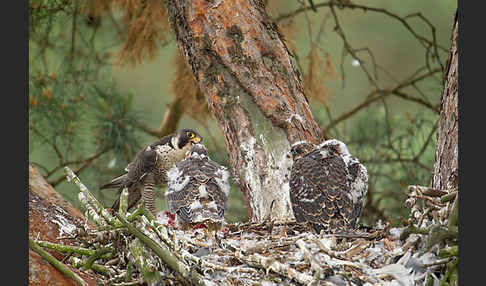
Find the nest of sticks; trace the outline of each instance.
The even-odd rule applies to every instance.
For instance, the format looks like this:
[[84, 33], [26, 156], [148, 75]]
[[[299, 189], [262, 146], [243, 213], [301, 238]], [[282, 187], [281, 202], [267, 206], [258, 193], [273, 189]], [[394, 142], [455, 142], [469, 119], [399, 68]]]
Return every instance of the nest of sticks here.
[[[423, 193], [423, 187], [410, 186], [407, 206], [412, 210], [408, 225], [395, 227], [379, 222], [373, 227], [360, 226], [355, 232], [328, 234], [315, 234], [307, 224], [300, 224], [295, 221], [227, 224], [213, 236], [202, 229], [194, 229], [186, 231], [171, 227], [165, 214], [155, 218], [148, 212], [138, 208], [130, 214], [126, 209], [126, 192], [122, 192], [120, 212], [112, 213], [105, 209], [71, 171], [66, 167], [67, 177], [80, 188], [79, 198], [85, 209], [85, 215], [95, 227], [78, 229], [72, 234], [79, 245], [62, 245], [37, 241], [40, 246], [69, 254], [65, 261], [75, 267], [96, 273], [100, 285], [297, 285], [440, 285], [445, 282], [452, 286], [457, 280], [457, 226], [450, 223], [445, 214], [454, 212], [456, 198], [448, 192], [430, 196]], [[450, 200], [440, 201], [448, 195]]]

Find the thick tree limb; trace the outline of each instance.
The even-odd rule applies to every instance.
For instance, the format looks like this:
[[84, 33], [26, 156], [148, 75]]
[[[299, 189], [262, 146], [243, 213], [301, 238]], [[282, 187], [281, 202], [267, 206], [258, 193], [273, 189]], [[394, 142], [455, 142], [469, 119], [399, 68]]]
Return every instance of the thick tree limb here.
[[[185, 0], [181, 1], [168, 0], [165, 6], [180, 49], [205, 96], [223, 134], [236, 180], [247, 199], [250, 219], [262, 222], [270, 213], [273, 218], [284, 219], [293, 216], [288, 193], [288, 180], [291, 160], [287, 155], [292, 143], [302, 140], [318, 143], [322, 141], [321, 132], [310, 110], [299, 75], [293, 64], [290, 54], [276, 24], [267, 16], [263, 1], [218, 1], [214, 2], [202, 0], [192, 1]], [[269, 209], [273, 200], [275, 202], [272, 210]]]

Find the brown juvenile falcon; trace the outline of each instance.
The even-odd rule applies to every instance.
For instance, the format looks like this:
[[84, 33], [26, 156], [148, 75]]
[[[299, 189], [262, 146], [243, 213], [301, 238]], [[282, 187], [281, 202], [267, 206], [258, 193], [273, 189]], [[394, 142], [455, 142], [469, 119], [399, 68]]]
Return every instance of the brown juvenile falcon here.
[[126, 173], [112, 180], [108, 183], [100, 187], [100, 189], [119, 188], [119, 192], [118, 197], [111, 208], [117, 210], [119, 207], [119, 195], [124, 188], [128, 188], [128, 209], [132, 208], [141, 198], [143, 201], [143, 206], [149, 210], [155, 217], [156, 213], [155, 204], [156, 194], [155, 187], [163, 187], [167, 185], [167, 171], [176, 163], [183, 159], [185, 154], [191, 147], [194, 143], [198, 143], [202, 141], [202, 137], [195, 131], [190, 129], [183, 129], [175, 133], [168, 135], [156, 141], [140, 150], [133, 161], [127, 165], [125, 169]]
[[317, 233], [324, 232], [329, 233], [354, 229], [362, 211], [364, 197], [368, 188], [368, 177], [366, 168], [356, 158], [351, 155], [343, 142], [331, 138], [316, 147], [310, 143], [302, 141], [293, 144], [291, 148], [293, 163], [289, 185], [292, 208], [297, 222], [309, 222]]
[[226, 211], [229, 191], [230, 187], [228, 181], [229, 173], [225, 167], [215, 162], [208, 157], [208, 153], [204, 145], [200, 144], [195, 144], [190, 150], [186, 158], [173, 166], [168, 173], [168, 184], [166, 194], [169, 211], [176, 214], [177, 222], [185, 229], [197, 225], [202, 225], [206, 227], [208, 231], [213, 231], [220, 228], [224, 220], [224, 212]]

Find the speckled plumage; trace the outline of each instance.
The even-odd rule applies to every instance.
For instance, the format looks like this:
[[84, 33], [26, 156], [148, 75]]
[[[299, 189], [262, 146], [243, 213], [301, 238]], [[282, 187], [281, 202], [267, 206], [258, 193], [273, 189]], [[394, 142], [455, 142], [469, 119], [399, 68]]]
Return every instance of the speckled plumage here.
[[[122, 188], [128, 188], [128, 209], [132, 208], [141, 198], [145, 207], [155, 215], [155, 202], [156, 196], [155, 187], [165, 187], [167, 184], [167, 171], [176, 163], [183, 159], [185, 154], [189, 150], [193, 143], [198, 143], [203, 139], [195, 131], [188, 129], [183, 129], [178, 132], [166, 136], [141, 149], [136, 155], [135, 159], [125, 167], [126, 173], [112, 180], [108, 183], [100, 187], [99, 189], [118, 188], [120, 195]], [[117, 210], [119, 206], [119, 194], [112, 207], [113, 209]], [[189, 134], [193, 134], [193, 138], [189, 138]]]
[[362, 211], [364, 197], [367, 193], [368, 178], [366, 169], [358, 160], [350, 154], [345, 144], [337, 140], [333, 139], [324, 142], [317, 147], [307, 142], [300, 142], [292, 146], [291, 151], [293, 158], [293, 163], [289, 185], [290, 189], [290, 197], [295, 217], [298, 222], [309, 222], [318, 233], [322, 230], [327, 233], [354, 229]]
[[201, 144], [195, 144], [189, 152], [187, 158], [174, 165], [170, 170], [168, 174], [169, 179], [166, 194], [169, 211], [176, 214], [180, 224], [185, 228], [191, 225], [199, 224], [203, 223], [207, 225], [221, 224], [224, 220], [224, 214], [227, 208], [227, 204], [229, 189], [229, 185], [228, 180], [229, 174], [225, 167], [220, 165], [209, 158], [205, 147]]

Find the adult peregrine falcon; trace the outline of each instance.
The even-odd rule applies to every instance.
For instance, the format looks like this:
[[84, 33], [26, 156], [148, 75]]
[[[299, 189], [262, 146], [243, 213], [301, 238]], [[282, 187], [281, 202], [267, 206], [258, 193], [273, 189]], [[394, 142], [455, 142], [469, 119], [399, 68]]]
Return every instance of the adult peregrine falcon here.
[[352, 156], [344, 143], [335, 139], [330, 139], [316, 147], [312, 144], [304, 141], [298, 142], [292, 145], [291, 150], [293, 161], [289, 185], [292, 208], [297, 222], [309, 222], [316, 232], [333, 232], [351, 230], [355, 228], [363, 207], [363, 200], [368, 188], [368, 177], [366, 168], [360, 163], [358, 159]]
[[[185, 154], [191, 147], [194, 143], [198, 143], [202, 141], [202, 137], [195, 131], [191, 129], [183, 129], [175, 133], [166, 136], [141, 149], [136, 155], [135, 159], [125, 167], [126, 173], [112, 180], [106, 184], [100, 187], [100, 189], [119, 188], [119, 194], [124, 188], [128, 188], [128, 208], [133, 207], [142, 198], [143, 204], [155, 217], [155, 203], [156, 195], [155, 186], [163, 187], [167, 185], [167, 171], [176, 163], [183, 159]], [[111, 208], [117, 210], [119, 206], [119, 195]]]
[[220, 165], [209, 158], [208, 153], [204, 145], [200, 144], [195, 144], [189, 151], [187, 157], [173, 166], [168, 173], [168, 182], [166, 194], [169, 211], [176, 214], [177, 219], [180, 225], [185, 229], [191, 226], [200, 225], [204, 225], [210, 231], [218, 229], [224, 221], [224, 212], [226, 211], [229, 191], [230, 188], [228, 183], [229, 173], [225, 167]]

